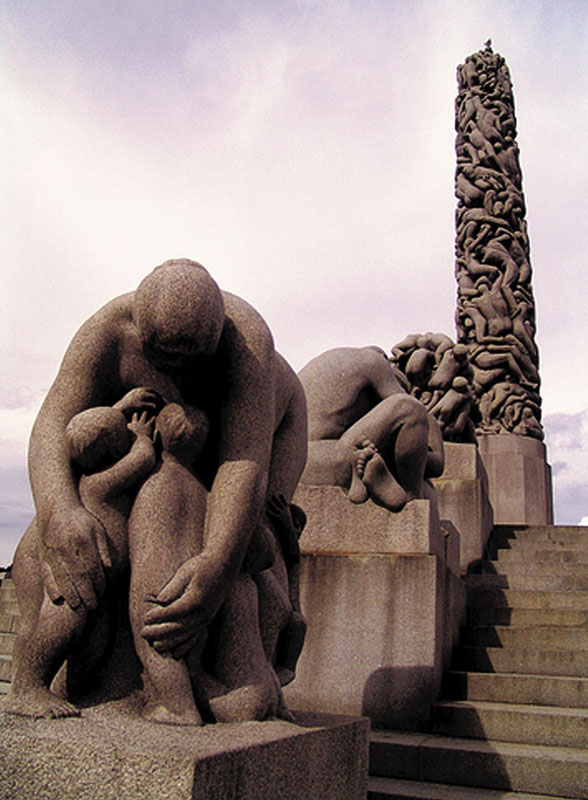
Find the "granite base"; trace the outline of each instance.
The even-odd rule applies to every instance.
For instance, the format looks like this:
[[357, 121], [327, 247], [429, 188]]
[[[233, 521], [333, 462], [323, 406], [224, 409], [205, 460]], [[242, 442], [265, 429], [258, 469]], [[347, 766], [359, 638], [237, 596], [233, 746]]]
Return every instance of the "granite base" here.
[[460, 537], [460, 554], [461, 570], [465, 572], [470, 565], [483, 557], [487, 542], [494, 523], [492, 507], [489, 500], [488, 478], [477, 445], [468, 443], [445, 443], [445, 468], [441, 477], [432, 481], [437, 493], [440, 520], [448, 520], [456, 527]]
[[307, 710], [369, 716], [375, 726], [417, 729], [429, 722], [431, 707], [438, 696], [442, 672], [447, 665], [465, 609], [465, 588], [459, 577], [459, 536], [452, 524], [440, 525], [435, 502], [415, 499], [399, 513], [392, 513], [370, 502], [357, 506], [350, 503], [344, 492], [336, 487], [300, 486], [294, 500], [304, 508], [309, 518], [301, 540], [300, 592], [302, 609], [308, 621], [307, 638], [298, 664], [296, 681], [285, 689], [288, 706]]
[[478, 440], [480, 453], [488, 476], [489, 488], [489, 497], [494, 513], [494, 524], [540, 525], [553, 524], [553, 502], [551, 468], [547, 462], [545, 445], [536, 439], [510, 434], [480, 436]]
[[313, 797], [329, 800], [365, 800], [367, 789], [367, 764], [369, 721], [365, 719], [303, 713], [296, 714], [296, 724], [278, 720], [274, 721], [210, 725], [199, 728], [160, 725], [123, 713], [115, 703], [84, 710], [82, 717], [54, 720], [34, 720], [9, 714], [0, 714], [0, 799], [5, 800], [192, 800], [303, 800]]

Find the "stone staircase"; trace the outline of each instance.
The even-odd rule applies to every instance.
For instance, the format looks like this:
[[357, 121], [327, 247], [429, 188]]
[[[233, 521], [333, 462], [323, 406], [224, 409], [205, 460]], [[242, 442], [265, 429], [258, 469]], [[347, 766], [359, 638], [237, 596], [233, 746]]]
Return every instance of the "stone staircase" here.
[[465, 576], [468, 590], [468, 617], [444, 683], [444, 699], [434, 706], [430, 732], [374, 731], [371, 742], [369, 800], [538, 800], [543, 797], [588, 799], [588, 528], [553, 526], [499, 526], [492, 531], [486, 560], [475, 565], [475, 571]]
[[[493, 530], [486, 560], [465, 577], [468, 588], [468, 619], [444, 682], [444, 698], [434, 708], [431, 730], [423, 732], [376, 731], [371, 735], [369, 800], [555, 800], [559, 798], [588, 799], [588, 528], [499, 526]], [[18, 611], [12, 579], [0, 573], [0, 696], [8, 690]]]
[[0, 697], [7, 693], [11, 676], [12, 654], [16, 637], [17, 624], [19, 616], [15, 590], [10, 574], [2, 571], [0, 575]]

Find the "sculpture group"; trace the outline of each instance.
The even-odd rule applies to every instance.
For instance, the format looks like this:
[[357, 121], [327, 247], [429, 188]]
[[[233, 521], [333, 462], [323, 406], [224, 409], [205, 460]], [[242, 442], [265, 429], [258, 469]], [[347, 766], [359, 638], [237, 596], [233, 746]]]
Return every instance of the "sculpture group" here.
[[443, 441], [475, 442], [475, 417], [476, 411], [472, 368], [469, 362], [467, 346], [455, 343], [447, 335], [428, 332], [424, 334], [410, 334], [392, 348], [391, 360], [394, 365], [406, 378], [412, 395], [420, 400], [441, 427]]
[[[379, 347], [333, 349], [312, 360], [297, 376], [274, 348], [270, 332], [261, 317], [244, 301], [220, 290], [205, 268], [193, 261], [166, 261], [145, 278], [136, 291], [113, 300], [88, 320], [73, 339], [34, 426], [30, 449], [30, 472], [37, 513], [16, 551], [13, 572], [21, 613], [13, 680], [4, 710], [19, 714], [50, 717], [78, 715], [98, 684], [100, 702], [131, 693], [145, 719], [183, 725], [280, 717], [291, 719], [280, 688], [293, 679], [307, 628], [299, 603], [299, 543], [306, 515], [291, 501], [298, 482], [341, 486], [354, 504], [370, 500], [394, 512], [427, 493], [427, 480], [443, 470], [443, 446], [439, 427], [420, 401], [409, 395], [405, 380]], [[122, 688], [107, 675], [113, 659], [139, 667], [135, 682]], [[129, 642], [119, 632], [126, 620]]]
[[[36, 716], [65, 716], [79, 713], [67, 696], [74, 678], [77, 686], [91, 685], [112, 648], [122, 598], [128, 609], [134, 644], [142, 669], [142, 713], [152, 720], [182, 724], [289, 716], [280, 686], [292, 679], [306, 627], [297, 600], [298, 538], [304, 524], [304, 514], [290, 502], [307, 457], [306, 399], [296, 375], [274, 349], [271, 334], [261, 317], [244, 301], [220, 290], [203, 266], [182, 259], [159, 266], [132, 293], [113, 300], [90, 318], [75, 336], [35, 423], [30, 445], [30, 472], [37, 514], [16, 551], [13, 573], [22, 614], [15, 656], [16, 667], [6, 710]], [[54, 679], [67, 658], [67, 672]]]
[[247, 302], [220, 289], [204, 267], [186, 259], [167, 261], [148, 275], [135, 291], [113, 300], [91, 317], [74, 337], [39, 414], [31, 438], [29, 464], [36, 514], [17, 549], [13, 569], [21, 616], [11, 688], [3, 709], [16, 714], [51, 717], [78, 715], [83, 704], [127, 697], [147, 720], [184, 725], [290, 716], [281, 689], [294, 678], [307, 627], [299, 602], [299, 538], [306, 522], [303, 510], [291, 502], [298, 483], [339, 487], [353, 504], [370, 501], [396, 513], [412, 500], [435, 495], [429, 480], [443, 474], [443, 441], [476, 442], [476, 434], [511, 433], [542, 438], [531, 272], [510, 79], [505, 63], [488, 45], [458, 68], [456, 214], [457, 344], [444, 334], [411, 334], [395, 346], [390, 357], [379, 347], [335, 348], [315, 357], [297, 375], [276, 351], [267, 324]]
[[351, 502], [362, 503], [369, 499], [392, 511], [400, 511], [409, 501], [427, 496], [426, 479], [440, 476], [444, 467], [443, 444], [439, 426], [420, 401], [411, 396], [401, 374], [394, 368], [383, 350], [377, 347], [336, 348], [319, 355], [298, 373], [307, 397], [309, 416], [309, 444], [308, 461], [300, 482], [307, 484], [340, 486], [345, 489]]

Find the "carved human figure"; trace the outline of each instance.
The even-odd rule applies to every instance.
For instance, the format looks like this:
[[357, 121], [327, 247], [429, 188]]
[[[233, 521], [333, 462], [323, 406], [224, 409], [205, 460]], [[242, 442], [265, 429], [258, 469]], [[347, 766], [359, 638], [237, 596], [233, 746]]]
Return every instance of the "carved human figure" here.
[[473, 372], [468, 360], [468, 347], [463, 344], [455, 344], [446, 334], [428, 333], [408, 336], [402, 342], [406, 344], [401, 350], [396, 345], [392, 350], [392, 362], [398, 366], [408, 380], [410, 393], [422, 402], [431, 416], [437, 421], [441, 429], [443, 441], [474, 441], [474, 429], [469, 410], [475, 401], [472, 383]]
[[180, 656], [190, 654], [192, 661], [198, 664], [207, 634], [201, 631], [195, 644], [190, 640], [186, 653], [174, 651], [174, 658], [165, 657], [142, 636], [145, 615], [152, 607], [159, 592], [184, 562], [202, 552], [204, 528], [208, 491], [191, 466], [201, 452], [209, 430], [208, 421], [203, 413], [193, 408], [183, 408], [178, 404], [168, 404], [157, 415], [155, 431], [162, 448], [161, 463], [142, 485], [132, 510], [129, 522], [129, 544], [131, 567], [130, 594], [130, 618], [136, 650], [142, 663], [146, 705], [143, 716], [154, 721], [181, 724], [201, 724], [202, 719], [196, 705], [194, 694], [200, 688], [196, 685], [193, 689], [188, 663]]
[[473, 425], [470, 419], [470, 409], [474, 399], [471, 385], [464, 376], [455, 376], [448, 387], [438, 400], [429, 410], [432, 415], [437, 418], [443, 432], [444, 441], [475, 441]]
[[[50, 687], [59, 668], [87, 629], [88, 621], [92, 625], [91, 646], [86, 647], [86, 657], [96, 662], [100, 659], [108, 639], [109, 615], [103, 602], [99, 610], [90, 610], [82, 603], [73, 610], [67, 603], [53, 603], [43, 585], [42, 564], [39, 557], [38, 524], [35, 518], [21, 541], [14, 558], [13, 576], [19, 602], [21, 618], [15, 653], [15, 670], [5, 711], [38, 717], [57, 717], [79, 715], [75, 706], [53, 692]], [[128, 554], [127, 523], [138, 485], [155, 466], [155, 454], [151, 436], [153, 420], [148, 420], [146, 411], [132, 414], [132, 421], [127, 423], [122, 409], [131, 407], [139, 395], [133, 391], [115, 407], [95, 407], [77, 414], [66, 427], [65, 438], [72, 461], [83, 471], [79, 483], [79, 493], [83, 507], [103, 525], [106, 545], [110, 560], [109, 585], [118, 580], [126, 565]], [[151, 393], [145, 391], [143, 398], [154, 397]]]
[[[40, 554], [50, 600], [76, 608], [94, 609], [104, 588], [105, 572], [111, 564], [104, 527], [81, 503], [62, 432], [73, 416], [94, 405], [109, 405], [135, 387], [150, 386], [169, 402], [201, 409], [210, 421], [211, 433], [193, 468], [209, 491], [206, 507], [202, 551], [181, 564], [156, 597], [144, 619], [143, 636], [160, 652], [173, 652], [182, 636], [197, 641], [227, 602], [234, 605], [236, 595], [258, 594], [241, 576], [240, 569], [252, 535], [264, 513], [267, 496], [282, 494], [290, 501], [305, 463], [307, 445], [305, 397], [296, 375], [275, 351], [270, 331], [255, 310], [242, 299], [220, 290], [207, 271], [197, 263], [182, 259], [164, 263], [145, 278], [137, 290], [111, 301], [87, 321], [73, 339], [34, 426], [30, 448], [30, 475], [37, 511]], [[230, 634], [222, 646], [231, 650]], [[264, 712], [274, 713], [271, 701]]]
[[487, 335], [493, 337], [503, 335], [512, 331], [512, 321], [508, 304], [500, 285], [500, 278], [492, 287], [486, 278], [480, 278], [476, 283], [476, 291], [464, 291], [464, 296], [461, 306], [461, 315], [470, 317], [474, 324], [477, 342], [483, 342]]
[[294, 679], [297, 662], [305, 639], [307, 624], [300, 607], [299, 591], [300, 569], [300, 552], [299, 539], [306, 523], [306, 515], [300, 507], [290, 503], [283, 495], [270, 497], [267, 506], [267, 515], [271, 523], [282, 558], [275, 556], [271, 568], [258, 572], [254, 577], [260, 589], [260, 627], [266, 655], [273, 665], [282, 686], [288, 684]]
[[[321, 354], [304, 367], [299, 375], [307, 396], [309, 415], [309, 459], [302, 478], [302, 483], [337, 485], [346, 488], [351, 502], [360, 503], [370, 498], [392, 511], [400, 510], [409, 500], [421, 497], [429, 452], [429, 422], [426, 410], [419, 401], [407, 394], [397, 374], [382, 349], [375, 347], [337, 348]], [[442, 470], [442, 455], [436, 452], [433, 471]]]

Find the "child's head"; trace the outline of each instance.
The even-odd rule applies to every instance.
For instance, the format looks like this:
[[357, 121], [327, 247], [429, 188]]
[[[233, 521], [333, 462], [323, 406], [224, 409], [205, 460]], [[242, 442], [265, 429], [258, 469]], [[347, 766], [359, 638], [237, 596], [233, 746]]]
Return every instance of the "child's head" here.
[[209, 424], [206, 415], [198, 409], [192, 408], [187, 409], [177, 404], [173, 403], [167, 405], [161, 410], [156, 419], [155, 429], [161, 438], [163, 450], [176, 455], [184, 454], [194, 458], [200, 453], [209, 431]]
[[94, 407], [86, 410], [74, 416], [67, 426], [65, 433], [72, 460], [86, 472], [94, 472], [102, 469], [118, 460], [128, 453], [131, 445], [131, 437], [127, 427], [127, 423], [123, 413], [111, 407]]

